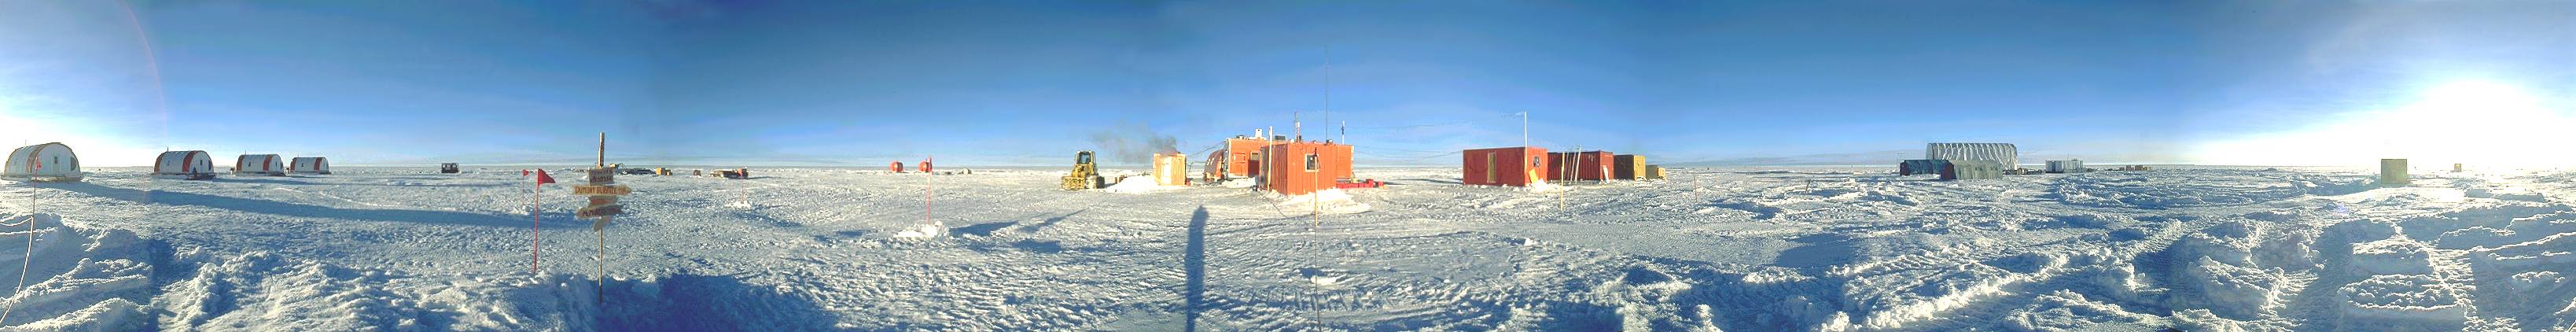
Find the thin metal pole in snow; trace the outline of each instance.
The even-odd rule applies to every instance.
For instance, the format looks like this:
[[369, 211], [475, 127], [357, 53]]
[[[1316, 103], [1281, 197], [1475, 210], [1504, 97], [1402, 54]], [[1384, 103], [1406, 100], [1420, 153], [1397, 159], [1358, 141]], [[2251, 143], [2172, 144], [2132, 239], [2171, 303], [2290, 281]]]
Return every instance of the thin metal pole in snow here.
[[532, 276], [539, 273], [539, 247], [541, 244], [541, 191], [542, 183], [532, 186], [532, 206], [531, 210], [532, 222], [531, 267]]
[[[935, 225], [932, 215], [932, 192], [935, 188], [933, 186], [931, 174], [926, 171], [921, 173], [923, 173], [925, 184], [924, 198], [925, 202], [924, 218], [925, 226]], [[929, 163], [936, 156], [926, 156], [924, 163]], [[946, 231], [943, 227], [942, 232]]]
[[[606, 276], [604, 261], [604, 227], [595, 230], [598, 240], [598, 246], [594, 258], [598, 271], [595, 278], [594, 302], [604, 302], [604, 284]], [[597, 167], [604, 168], [605, 132], [600, 133]], [[613, 215], [602, 215], [601, 224], [605, 224], [613, 220]]]

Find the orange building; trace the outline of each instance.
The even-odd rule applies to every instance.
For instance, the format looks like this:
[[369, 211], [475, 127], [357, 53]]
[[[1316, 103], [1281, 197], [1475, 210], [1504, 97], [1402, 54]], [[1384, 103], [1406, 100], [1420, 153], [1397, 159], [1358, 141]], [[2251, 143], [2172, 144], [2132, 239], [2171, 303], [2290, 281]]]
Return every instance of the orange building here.
[[1213, 181], [1231, 178], [1246, 178], [1259, 175], [1260, 151], [1266, 146], [1284, 141], [1265, 140], [1255, 137], [1239, 136], [1225, 140], [1223, 149], [1210, 154], [1206, 163], [1206, 178]]
[[1351, 178], [1353, 174], [1352, 156], [1353, 146], [1328, 142], [1296, 141], [1274, 141], [1275, 144], [1260, 148], [1261, 161], [1259, 165], [1267, 166], [1258, 173], [1267, 188], [1284, 194], [1295, 195], [1305, 194], [1335, 187], [1343, 179]]
[[1467, 150], [1463, 151], [1463, 168], [1462, 183], [1468, 185], [1503, 186], [1523, 186], [1544, 181], [1548, 178], [1546, 172], [1554, 162], [1547, 157], [1547, 149], [1536, 147], [1508, 147]]

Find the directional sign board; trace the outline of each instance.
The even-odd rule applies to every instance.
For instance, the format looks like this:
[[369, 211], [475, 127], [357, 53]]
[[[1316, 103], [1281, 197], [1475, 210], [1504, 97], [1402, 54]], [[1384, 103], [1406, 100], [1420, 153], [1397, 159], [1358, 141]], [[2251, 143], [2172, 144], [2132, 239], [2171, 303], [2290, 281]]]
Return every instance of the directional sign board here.
[[615, 183], [613, 178], [617, 170], [614, 168], [596, 168], [588, 170], [588, 183], [595, 185], [609, 185]]
[[618, 204], [618, 196], [630, 194], [633, 190], [629, 187], [615, 184], [614, 177], [618, 171], [616, 167], [600, 167], [588, 171], [590, 185], [579, 185], [573, 186], [576, 195], [590, 196], [590, 204], [576, 212], [578, 218], [599, 218], [593, 225], [594, 230], [604, 228], [610, 216], [623, 214], [622, 205]]
[[583, 218], [589, 218], [602, 217], [621, 214], [623, 213], [621, 204], [609, 204], [607, 205], [596, 205], [584, 208], [576, 212], [577, 216]]
[[572, 186], [575, 195], [600, 196], [621, 196], [631, 194], [632, 188], [622, 185], [576, 185]]

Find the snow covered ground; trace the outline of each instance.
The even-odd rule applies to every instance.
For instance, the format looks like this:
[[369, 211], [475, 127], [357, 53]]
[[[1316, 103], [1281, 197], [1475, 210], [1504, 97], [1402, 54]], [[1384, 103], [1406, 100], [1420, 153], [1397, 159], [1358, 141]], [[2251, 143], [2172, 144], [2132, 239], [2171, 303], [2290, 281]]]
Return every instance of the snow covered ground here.
[[[1069, 192], [1056, 189], [1061, 170], [1005, 170], [933, 177], [854, 169], [757, 169], [755, 179], [620, 176], [637, 191], [605, 236], [607, 281], [594, 280], [599, 237], [570, 215], [583, 202], [559, 184], [535, 193], [514, 168], [460, 173], [344, 167], [335, 175], [181, 181], [148, 179], [137, 169], [100, 169], [84, 183], [0, 183], [0, 257], [27, 255], [25, 285], [0, 294], [9, 330], [1130, 330], [1733, 330], [2352, 330], [2576, 330], [2576, 238], [2576, 171], [2419, 174], [2412, 188], [2372, 187], [2370, 170], [2227, 168], [2014, 176], [1999, 180], [1947, 182], [1887, 175], [1882, 168], [1676, 168], [1671, 180], [1613, 183], [1539, 192], [1459, 185], [1455, 168], [1362, 169], [1359, 175], [1389, 181], [1386, 188], [1351, 190], [1322, 200], [1270, 197], [1225, 187]], [[927, 219], [948, 227], [933, 238], [903, 238]], [[541, 198], [543, 224], [531, 234], [530, 199]], [[531, 236], [540, 240], [538, 273], [531, 273]]]

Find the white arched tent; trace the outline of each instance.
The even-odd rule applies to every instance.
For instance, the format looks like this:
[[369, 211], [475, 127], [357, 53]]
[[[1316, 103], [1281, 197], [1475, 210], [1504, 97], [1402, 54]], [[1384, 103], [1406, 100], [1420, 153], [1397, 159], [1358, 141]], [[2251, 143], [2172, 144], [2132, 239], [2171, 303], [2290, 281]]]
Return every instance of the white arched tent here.
[[331, 174], [329, 163], [325, 157], [297, 157], [292, 160], [290, 172], [301, 174]]
[[0, 177], [38, 181], [76, 181], [85, 174], [81, 171], [78, 158], [68, 146], [60, 143], [47, 143], [14, 149], [5, 163], [6, 170], [0, 170]]
[[234, 168], [234, 173], [238, 175], [259, 175], [282, 176], [287, 174], [287, 165], [278, 154], [246, 154], [239, 157]]
[[156, 177], [196, 180], [210, 179], [217, 176], [209, 154], [203, 151], [169, 151], [161, 154], [156, 160], [152, 175]]

